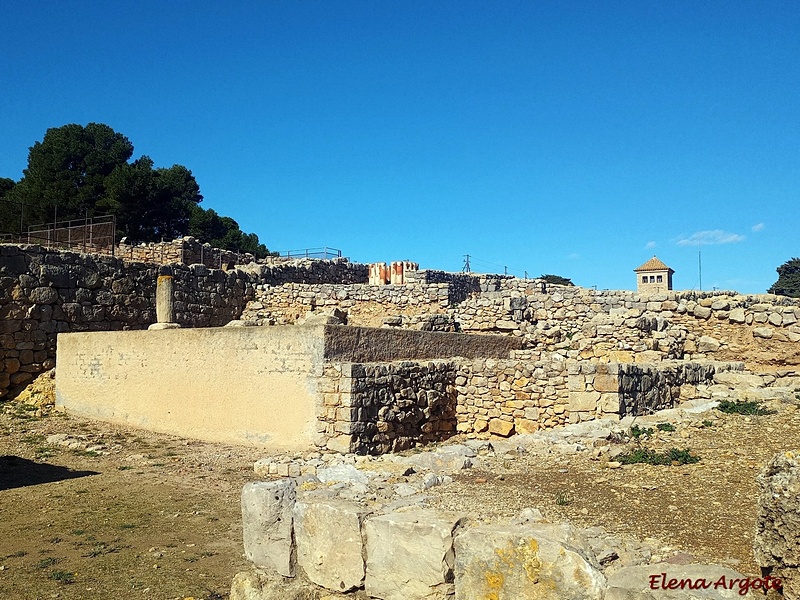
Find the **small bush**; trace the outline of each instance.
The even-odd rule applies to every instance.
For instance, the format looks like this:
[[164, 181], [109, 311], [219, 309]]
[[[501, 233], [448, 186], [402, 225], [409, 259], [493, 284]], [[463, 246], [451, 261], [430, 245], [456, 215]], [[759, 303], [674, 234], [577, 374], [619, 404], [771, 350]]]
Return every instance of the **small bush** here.
[[670, 423], [660, 423], [656, 425], [656, 426], [658, 430], [666, 432], [672, 432], [676, 431], [676, 427]]
[[52, 580], [59, 581], [65, 584], [70, 584], [74, 583], [74, 574], [70, 572], [66, 571], [57, 570], [51, 572], [49, 576]]
[[654, 430], [651, 428], [641, 428], [635, 424], [629, 429], [630, 436], [636, 439], [644, 435], [648, 436], [653, 434]]
[[662, 465], [680, 465], [691, 464], [699, 462], [699, 457], [693, 456], [688, 449], [680, 450], [672, 448], [663, 453], [659, 453], [652, 450], [640, 448], [627, 454], [620, 455], [617, 460], [623, 464], [639, 464]]
[[560, 506], [565, 506], [571, 504], [573, 500], [571, 496], [566, 492], [557, 492], [556, 499], [556, 504]]
[[715, 426], [713, 425], [715, 424], [711, 421], [709, 420], [703, 420], [701, 424], [702, 424], [702, 426], [706, 428]]
[[719, 405], [718, 408], [721, 412], [729, 414], [752, 415], [758, 415], [756, 416], [775, 414], [776, 411], [767, 409], [761, 406], [760, 402], [754, 401], [736, 401], [722, 400]]

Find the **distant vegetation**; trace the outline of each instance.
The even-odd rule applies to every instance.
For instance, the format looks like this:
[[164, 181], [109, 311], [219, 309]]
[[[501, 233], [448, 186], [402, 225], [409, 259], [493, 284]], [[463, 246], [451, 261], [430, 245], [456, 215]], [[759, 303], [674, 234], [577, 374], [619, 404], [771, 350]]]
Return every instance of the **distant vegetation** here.
[[574, 286], [573, 282], [568, 278], [563, 277], [558, 275], [548, 274], [542, 274], [539, 278], [550, 284], [559, 285], [570, 286]]
[[773, 294], [794, 297], [800, 297], [800, 259], [796, 258], [792, 258], [776, 269], [779, 277], [777, 281], [766, 291]]
[[144, 155], [130, 162], [134, 149], [128, 138], [104, 124], [90, 123], [85, 126], [74, 124], [48, 129], [41, 142], [37, 141], [29, 150], [28, 165], [19, 181], [0, 177], [0, 230], [7, 233], [22, 233], [29, 225], [111, 214], [116, 216], [117, 238], [127, 237], [132, 241], [161, 241], [191, 235], [220, 248], [251, 253], [262, 258], [270, 253], [255, 233], [243, 233], [235, 220], [198, 206], [203, 199], [198, 184], [190, 170], [184, 166], [176, 164], [168, 168], [154, 166], [152, 159]]

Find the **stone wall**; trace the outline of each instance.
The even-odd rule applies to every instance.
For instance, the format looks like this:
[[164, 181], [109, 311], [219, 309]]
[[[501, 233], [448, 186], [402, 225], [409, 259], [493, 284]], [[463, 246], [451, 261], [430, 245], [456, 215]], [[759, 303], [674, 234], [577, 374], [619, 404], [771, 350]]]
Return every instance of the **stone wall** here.
[[155, 242], [135, 244], [120, 243], [115, 248], [115, 256], [129, 262], [140, 262], [156, 264], [201, 264], [209, 268], [222, 269], [226, 270], [236, 265], [242, 265], [254, 262], [255, 258], [252, 254], [242, 253], [216, 248], [207, 243], [201, 243], [193, 237], [188, 236], [167, 242]]
[[407, 449], [417, 445], [445, 439], [453, 435], [456, 429], [456, 398], [453, 384], [456, 377], [456, 365], [448, 361], [416, 362], [405, 361], [385, 364], [331, 364], [326, 366], [323, 396], [325, 411], [321, 416], [330, 449], [361, 454], [379, 454]]
[[[0, 250], [0, 399], [11, 389], [26, 385], [39, 373], [55, 366], [56, 335], [61, 332], [142, 329], [155, 322], [155, 288], [159, 267], [153, 264], [131, 263], [115, 258], [46, 250], [38, 246], [1, 245]], [[253, 293], [250, 277], [238, 271], [209, 270], [201, 265], [175, 265], [173, 269], [175, 285], [175, 309], [177, 322], [186, 327], [220, 326], [238, 317]]]

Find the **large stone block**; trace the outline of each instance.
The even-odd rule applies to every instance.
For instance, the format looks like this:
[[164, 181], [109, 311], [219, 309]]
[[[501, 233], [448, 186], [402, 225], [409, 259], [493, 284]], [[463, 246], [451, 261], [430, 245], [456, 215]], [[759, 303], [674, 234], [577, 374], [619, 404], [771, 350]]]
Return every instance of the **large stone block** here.
[[597, 407], [597, 403], [601, 396], [599, 392], [592, 391], [590, 392], [569, 392], [569, 405], [568, 407], [570, 412], [581, 411], [594, 411]]
[[758, 505], [758, 516], [753, 551], [756, 561], [762, 568], [770, 571], [773, 576], [780, 577], [784, 583], [784, 594], [787, 599], [800, 599], [800, 450], [778, 453], [761, 472], [756, 480], [759, 488]]
[[598, 600], [604, 597], [605, 577], [598, 569], [588, 549], [576, 537], [576, 546], [565, 541], [560, 526], [531, 524], [526, 526], [487, 525], [462, 528], [457, 533], [455, 541], [456, 562], [455, 569], [456, 600], [515, 600], [525, 598], [541, 600]]
[[384, 600], [443, 600], [452, 598], [453, 588], [453, 533], [463, 516], [430, 510], [416, 510], [407, 512], [395, 513], [367, 519], [365, 523], [367, 558], [365, 588], [367, 595]]
[[362, 523], [368, 511], [350, 502], [334, 500], [307, 502], [300, 500], [294, 506], [294, 531], [297, 550], [297, 564], [304, 570], [310, 581], [318, 585], [335, 591], [344, 592], [359, 588], [363, 583], [365, 574], [364, 549], [362, 538]]
[[294, 577], [294, 566], [295, 550], [292, 533], [293, 513], [296, 497], [296, 485], [290, 478], [276, 481], [266, 482], [250, 482], [243, 487], [241, 499], [245, 556], [258, 566], [286, 577]]

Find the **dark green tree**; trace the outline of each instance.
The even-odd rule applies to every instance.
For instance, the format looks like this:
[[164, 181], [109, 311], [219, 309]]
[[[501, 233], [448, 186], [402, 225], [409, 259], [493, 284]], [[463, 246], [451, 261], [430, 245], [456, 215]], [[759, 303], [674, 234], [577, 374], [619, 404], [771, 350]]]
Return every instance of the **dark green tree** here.
[[792, 297], [800, 297], [800, 258], [792, 258], [782, 265], [777, 267], [778, 279], [767, 291], [772, 294], [781, 295]]
[[257, 235], [242, 232], [237, 222], [229, 217], [221, 216], [212, 209], [205, 210], [198, 206], [194, 206], [189, 225], [189, 234], [216, 247], [244, 253], [250, 253], [261, 259], [270, 254], [265, 245], [260, 243]]
[[126, 137], [104, 124], [90, 123], [85, 126], [74, 124], [48, 129], [42, 141], [34, 144], [29, 151], [28, 166], [23, 172], [23, 177], [8, 196], [25, 205], [26, 222], [31, 223], [84, 217], [88, 213], [90, 217], [95, 213], [97, 204], [106, 196], [106, 179], [117, 169], [126, 164], [133, 152], [133, 145]]
[[16, 184], [14, 180], [7, 178], [0, 178], [0, 233], [20, 233], [21, 222], [20, 208], [18, 203], [12, 201], [9, 197]]
[[573, 282], [568, 278], [563, 277], [558, 275], [548, 274], [542, 274], [539, 278], [550, 284], [568, 286], [574, 286]]

